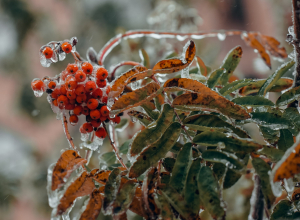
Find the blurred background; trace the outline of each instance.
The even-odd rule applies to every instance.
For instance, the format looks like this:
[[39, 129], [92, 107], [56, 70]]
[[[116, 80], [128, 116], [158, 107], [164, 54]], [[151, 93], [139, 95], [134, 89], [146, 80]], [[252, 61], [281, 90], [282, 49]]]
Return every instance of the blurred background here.
[[[62, 71], [72, 59], [69, 55], [65, 61], [54, 64], [49, 68], [43, 68], [39, 61], [39, 48], [50, 41], [69, 39], [74, 36], [78, 37], [77, 51], [84, 57], [88, 48], [93, 47], [97, 52], [111, 38], [117, 34], [133, 29], [149, 29], [188, 32], [224, 29], [235, 29], [260, 32], [277, 38], [286, 48], [290, 54], [292, 47], [284, 42], [288, 27], [292, 25], [290, 1], [274, 0], [128, 0], [41, 0], [0, 0], [0, 162], [0, 220], [37, 220], [50, 219], [51, 210], [48, 205], [46, 186], [47, 169], [50, 164], [56, 162], [59, 157], [61, 150], [67, 148], [68, 144], [65, 138], [60, 121], [56, 119], [44, 95], [40, 98], [35, 97], [30, 87], [30, 83], [33, 78], [56, 75]], [[277, 60], [272, 61], [273, 70], [269, 70], [258, 56], [252, 49], [246, 46], [239, 36], [227, 37], [223, 42], [215, 38], [196, 40], [197, 50], [197, 55], [201, 57], [207, 65], [213, 68], [219, 67], [228, 51], [235, 46], [242, 45], [244, 52], [243, 57], [235, 73], [239, 78], [251, 77], [258, 78], [265, 78], [281, 64]], [[140, 61], [138, 50], [143, 47], [149, 55], [152, 66], [172, 52], [181, 52], [185, 42], [169, 39], [158, 39], [140, 38], [136, 39], [123, 40], [121, 44], [112, 51], [105, 61], [105, 67], [109, 70], [111, 66], [126, 60]], [[228, 203], [227, 219], [246, 219], [249, 211], [249, 200], [253, 186], [251, 176], [247, 176], [239, 180], [235, 187], [226, 191], [224, 196]], [[140, 128], [138, 123], [131, 123], [128, 129], [120, 134], [120, 145]], [[78, 126], [73, 126], [70, 130], [77, 146], [80, 142]], [[98, 167], [98, 152], [91, 159], [91, 166]], [[100, 153], [111, 151], [110, 145], [106, 141]], [[201, 218], [210, 219], [204, 211]], [[100, 214], [99, 219], [111, 219]], [[129, 68], [119, 69], [118, 74]]]

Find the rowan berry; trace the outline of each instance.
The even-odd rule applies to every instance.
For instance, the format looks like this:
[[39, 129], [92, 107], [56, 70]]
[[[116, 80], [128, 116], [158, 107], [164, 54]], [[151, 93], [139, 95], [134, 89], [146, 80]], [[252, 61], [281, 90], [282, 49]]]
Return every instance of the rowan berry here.
[[91, 116], [89, 115], [87, 115], [86, 118], [86, 122], [91, 122], [92, 120]]
[[55, 88], [51, 94], [52, 98], [57, 99], [60, 94], [61, 96], [61, 92], [59, 88]]
[[47, 58], [45, 59], [50, 59], [53, 55], [53, 50], [49, 47], [45, 47], [45, 48], [42, 53], [43, 53], [43, 55]]
[[45, 91], [46, 87], [43, 81], [41, 80], [33, 80], [31, 83], [32, 90], [35, 91]]
[[75, 90], [68, 90], [67, 93], [67, 97], [70, 99], [76, 99], [76, 95]]
[[67, 89], [66, 85], [62, 84], [64, 85], [61, 85], [60, 89], [60, 93], [64, 95], [68, 94], [67, 93]]
[[77, 103], [81, 104], [82, 103], [86, 101], [87, 99], [85, 94], [83, 95], [78, 95], [76, 98]]
[[84, 106], [82, 112], [82, 114], [87, 116], [87, 114], [88, 116], [90, 111], [89, 108], [87, 106]]
[[101, 80], [97, 80], [96, 83], [99, 88], [104, 88], [105, 87], [107, 83], [106, 80], [100, 79]]
[[69, 75], [66, 79], [66, 80], [65, 84], [68, 89], [72, 90], [76, 88], [77, 86], [77, 82], [75, 78], [76, 77], [70, 76]]
[[82, 82], [86, 80], [86, 74], [82, 71], [80, 70], [76, 72], [75, 77], [77, 82]]
[[87, 83], [86, 81], [85, 90], [88, 92], [94, 92], [96, 89], [96, 85], [94, 81], [88, 81]]
[[107, 86], [106, 91], [107, 96], [110, 92], [111, 88], [110, 86], [109, 86]]
[[97, 119], [99, 120], [93, 120], [90, 122], [94, 128], [96, 128], [100, 126], [101, 124], [101, 120]]
[[87, 107], [91, 110], [93, 110], [97, 108], [98, 106], [98, 102], [99, 104], [98, 100], [91, 98], [93, 99], [89, 99], [87, 103]]
[[76, 106], [73, 111], [75, 115], [81, 115], [83, 112], [83, 107], [81, 106]]
[[99, 110], [95, 110], [97, 109], [90, 111], [90, 115], [93, 120], [99, 119], [101, 115], [100, 114]]
[[73, 110], [75, 108], [75, 104], [68, 103], [65, 105], [65, 109], [68, 110]]
[[102, 97], [103, 93], [101, 89], [97, 88], [92, 94], [93, 98], [98, 99], [100, 99]]
[[109, 116], [109, 111], [107, 107], [108, 106], [102, 106], [100, 110], [101, 115], [104, 116]]
[[104, 138], [103, 139], [107, 136], [107, 134], [104, 128], [102, 127], [100, 127], [100, 129], [99, 127], [95, 133], [96, 136], [100, 138]]
[[58, 97], [57, 101], [59, 105], [63, 106], [67, 104], [68, 102], [68, 98], [64, 95], [62, 95]]
[[76, 102], [76, 99], [69, 99], [69, 103], [72, 104], [74, 104], [75, 106]]
[[67, 69], [66, 67], [67, 72], [71, 74], [75, 74], [77, 72], [78, 68], [79, 67], [75, 64], [68, 64]]
[[84, 131], [88, 132], [88, 133], [93, 131], [93, 127], [92, 127], [91, 123], [87, 123], [87, 122], [82, 125]]
[[57, 98], [56, 100], [55, 98], [52, 102], [54, 106], [58, 106]]
[[102, 116], [101, 114], [100, 120], [104, 122], [105, 121], [108, 119], [107, 116]]
[[83, 63], [81, 67], [84, 73], [89, 74], [91, 74], [93, 70], [93, 66], [88, 62], [84, 62], [86, 63]]
[[76, 89], [75, 90], [76, 95], [84, 95], [85, 93], [85, 86], [83, 85], [77, 85]]
[[69, 120], [72, 125], [74, 125], [78, 122], [78, 118], [77, 115], [74, 114], [70, 116]]
[[121, 122], [121, 118], [118, 116], [114, 116], [116, 117], [112, 119], [113, 122], [117, 124], [119, 124]]
[[102, 98], [102, 102], [105, 103], [107, 103], [108, 97], [106, 96]]
[[56, 82], [52, 81], [50, 81], [48, 85], [48, 88], [53, 89], [56, 87]]
[[102, 79], [103, 80], [107, 78], [108, 74], [108, 72], [105, 68], [101, 67], [97, 70], [96, 75], [96, 79], [98, 80]]
[[69, 53], [70, 53], [72, 49], [72, 45], [70, 43], [66, 42], [64, 42], [61, 46], [61, 48], [64, 52], [68, 54]]
[[80, 130], [79, 128], [80, 133], [84, 134], [88, 133], [88, 132], [84, 130], [83, 125], [81, 125]]

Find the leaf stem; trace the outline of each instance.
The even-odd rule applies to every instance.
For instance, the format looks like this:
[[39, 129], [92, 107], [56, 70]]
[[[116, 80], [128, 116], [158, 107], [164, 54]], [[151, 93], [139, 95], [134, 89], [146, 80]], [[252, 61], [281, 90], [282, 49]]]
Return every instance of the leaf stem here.
[[78, 150], [75, 148], [74, 142], [73, 144], [73, 139], [70, 134], [68, 128], [68, 123], [67, 119], [65, 115], [63, 115], [62, 122], [62, 123], [66, 137], [68, 141], [70, 146], [76, 151]]
[[140, 66], [143, 64], [133, 61], [125, 61], [123, 62], [122, 62], [114, 66], [112, 72], [111, 72], [109, 81], [111, 82], [112, 81], [115, 79], [115, 74], [116, 70], [122, 66], [128, 65], [135, 66]]
[[128, 169], [124, 163], [122, 158], [120, 156], [117, 149], [114, 144], [114, 143], [111, 138], [108, 132], [104, 122], [102, 122], [102, 124], [105, 130], [108, 135], [108, 137], [110, 141], [112, 147], [114, 151], [117, 158], [121, 164], [124, 168]]

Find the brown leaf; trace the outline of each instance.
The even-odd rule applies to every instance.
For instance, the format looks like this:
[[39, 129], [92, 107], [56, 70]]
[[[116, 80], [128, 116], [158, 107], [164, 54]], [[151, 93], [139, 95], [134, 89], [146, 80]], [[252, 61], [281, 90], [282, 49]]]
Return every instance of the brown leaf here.
[[83, 164], [87, 162], [86, 160], [80, 157], [76, 151], [72, 150], [68, 150], [64, 152], [63, 152], [61, 156], [57, 162], [53, 170], [52, 179], [52, 186], [51, 188], [53, 191], [60, 187], [61, 185], [65, 183], [64, 179], [68, 178], [72, 172], [72, 171], [76, 169]]
[[283, 59], [287, 58], [288, 54], [287, 56], [286, 49], [283, 47], [279, 47], [280, 44], [281, 43], [274, 38], [269, 36], [264, 35], [260, 35], [260, 36], [262, 43], [266, 49], [266, 50], [270, 52], [270, 54], [276, 57], [282, 58]]
[[269, 55], [266, 51], [265, 47], [260, 43], [256, 37], [259, 35], [256, 33], [247, 33], [249, 34], [244, 33], [243, 35], [242, 33], [242, 39], [251, 47], [257, 50], [264, 61], [269, 68], [271, 69], [271, 60]]
[[299, 188], [295, 189], [295, 190], [292, 195], [292, 201], [296, 201], [299, 200], [300, 196], [300, 188]]
[[64, 213], [73, 203], [76, 198], [91, 194], [92, 192], [95, 188], [95, 186], [92, 179], [90, 175], [86, 171], [84, 172], [83, 172], [79, 178], [78, 178], [68, 187], [60, 201], [60, 203], [57, 208], [57, 214], [60, 215]]
[[92, 176], [93, 179], [101, 184], [105, 185], [111, 172], [112, 171], [106, 170], [102, 170], [98, 172], [97, 172], [94, 174]]
[[152, 82], [141, 88], [125, 94], [118, 99], [113, 105], [111, 109], [111, 112], [118, 113], [122, 112], [128, 109], [133, 107], [138, 106], [152, 99], [159, 94], [155, 93], [158, 91], [160, 87], [158, 83]]
[[163, 60], [158, 62], [153, 68], [154, 73], [172, 73], [177, 72], [189, 66], [192, 62], [194, 58], [196, 51], [195, 43], [192, 41], [190, 41], [186, 51], [185, 52], [185, 58], [186, 62], [184, 62], [180, 59], [175, 58], [171, 59]]
[[203, 84], [195, 80], [183, 78], [173, 78], [166, 81], [163, 87], [166, 88], [170, 87], [176, 89], [178, 89], [175, 87], [178, 87], [182, 89], [197, 92], [206, 92], [213, 91], [211, 90]]
[[145, 218], [146, 220], [149, 217], [144, 207], [143, 198], [143, 194], [141, 188], [142, 187], [137, 187], [136, 190], [135, 195], [131, 204], [129, 208], [129, 210], [130, 210], [135, 213]]
[[80, 220], [93, 220], [97, 219], [97, 218], [100, 213], [102, 207], [102, 203], [103, 197], [101, 194], [101, 193], [100, 189], [96, 189], [91, 193], [90, 198], [85, 210], [81, 215]]
[[[205, 64], [201, 58], [197, 56], [196, 55], [197, 63], [199, 70], [202, 74], [203, 76], [207, 76], [208, 72], [207, 74], [207, 68]], [[203, 72], [201, 71], [200, 71], [202, 68]]]

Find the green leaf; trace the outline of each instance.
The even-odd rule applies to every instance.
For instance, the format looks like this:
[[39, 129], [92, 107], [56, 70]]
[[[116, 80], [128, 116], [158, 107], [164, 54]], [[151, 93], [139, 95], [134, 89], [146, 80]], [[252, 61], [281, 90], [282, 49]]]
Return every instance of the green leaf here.
[[176, 142], [172, 148], [171, 151], [172, 152], [177, 154], [182, 148], [184, 146], [178, 142]]
[[295, 220], [300, 218], [300, 212], [294, 212], [294, 209], [291, 202], [287, 200], [282, 200], [274, 207], [273, 212], [271, 215], [270, 220]]
[[111, 205], [115, 199], [120, 185], [121, 178], [120, 173], [122, 172], [120, 169], [116, 168], [114, 169], [113, 169], [109, 176], [105, 186], [104, 193], [105, 197], [103, 203], [103, 207], [106, 213], [110, 212], [111, 208], [112, 208]]
[[258, 95], [266, 96], [265, 95], [279, 79], [296, 63], [294, 62], [296, 61], [292, 60], [288, 62], [279, 67], [272, 75], [268, 77], [268, 78], [259, 90]]
[[160, 96], [162, 99], [164, 99], [164, 96], [163, 95], [159, 95], [159, 96], [156, 96], [154, 99], [155, 105], [157, 110], [160, 111], [161, 111], [162, 107], [161, 109], [162, 105], [160, 101], [160, 97], [159, 99]]
[[[222, 120], [222, 119], [215, 115], [205, 114], [196, 114], [198, 115], [193, 115], [186, 118], [183, 122], [186, 125], [192, 129], [200, 130], [203, 126], [209, 128], [211, 129], [209, 130], [215, 130], [224, 129], [228, 130], [229, 129], [231, 130], [239, 136], [243, 138], [248, 138], [248, 136], [246, 132], [237, 127], [233, 126], [230, 124]], [[205, 131], [204, 129], [200, 131]]]
[[125, 155], [128, 153], [129, 147], [132, 140], [130, 139], [126, 141], [119, 147], [119, 153]]
[[129, 173], [129, 177], [131, 178], [135, 178], [139, 176], [145, 172], [148, 168], [152, 166], [166, 155], [167, 152], [172, 149], [173, 146], [176, 142], [178, 138], [181, 131], [181, 124], [177, 122], [174, 122], [169, 126], [163, 134], [160, 139], [159, 139], [155, 142], [147, 147], [137, 158], [130, 169]]
[[276, 105], [280, 106], [287, 105], [300, 98], [300, 86], [293, 88], [288, 91], [287, 91], [284, 93], [277, 99], [276, 104]]
[[197, 144], [201, 144], [211, 146], [218, 146], [219, 142], [223, 142], [225, 145], [225, 149], [234, 152], [234, 153], [239, 152], [251, 152], [256, 151], [261, 148], [263, 146], [254, 142], [248, 140], [250, 139], [240, 139], [236, 137], [232, 137], [228, 136], [220, 132], [214, 131], [212, 132], [204, 132], [194, 137], [193, 142]]
[[125, 118], [122, 118], [120, 123], [115, 126], [115, 130], [119, 132], [123, 132], [125, 128], [129, 125], [129, 120]]
[[280, 132], [280, 137], [278, 141], [278, 149], [283, 151], [284, 152], [294, 144], [293, 136], [291, 132], [289, 130], [285, 129], [281, 129]]
[[260, 106], [274, 106], [274, 103], [271, 101], [261, 96], [247, 96], [245, 97], [239, 97], [232, 100], [232, 102], [233, 102], [240, 105], [253, 106], [255, 107]]
[[170, 158], [168, 157], [163, 159], [163, 163], [162, 164], [166, 171], [171, 172], [172, 172], [174, 165], [176, 160], [174, 158]]
[[133, 110], [131, 111], [130, 111], [127, 113], [130, 117], [138, 119], [141, 124], [146, 127], [147, 126], [153, 122], [154, 120], [147, 115], [143, 113], [138, 111]]
[[297, 136], [300, 130], [300, 116], [299, 112], [297, 108], [289, 107], [290, 108], [286, 108], [282, 116], [282, 117], [286, 119], [290, 122], [292, 126], [288, 129], [294, 134], [292, 135]]
[[278, 141], [279, 137], [279, 130], [275, 130], [271, 128], [262, 126], [259, 126], [261, 132], [266, 141], [267, 141], [272, 144], [273, 144]]
[[143, 65], [144, 66], [148, 69], [150, 68], [150, 62], [149, 57], [147, 53], [144, 49], [140, 49], [139, 51], [140, 59], [141, 57], [141, 62]]
[[183, 189], [184, 185], [185, 184], [187, 175], [192, 162], [192, 144], [190, 143], [186, 143], [181, 150], [178, 155], [172, 171], [172, 174], [169, 185], [171, 186], [180, 193]]
[[161, 183], [164, 184], [168, 184], [170, 181], [170, 174], [166, 172], [162, 172], [161, 175]]
[[129, 207], [134, 197], [136, 189], [136, 185], [134, 180], [129, 180], [122, 186], [116, 196], [115, 200], [113, 204], [113, 214], [118, 215], [119, 215], [125, 212]]
[[100, 168], [104, 165], [107, 166], [107, 167], [112, 165], [115, 164], [116, 160], [116, 157], [114, 152], [106, 152], [108, 153], [104, 153], [99, 156]]
[[268, 209], [270, 209], [273, 203], [275, 202], [276, 198], [273, 194], [270, 182], [269, 173], [271, 170], [271, 169], [270, 165], [260, 158], [255, 158], [252, 160], [252, 164], [260, 178], [261, 182], [260, 183], [261, 189], [263, 193], [266, 204]]
[[159, 116], [159, 112], [158, 110], [154, 110], [150, 108], [151, 107], [146, 104], [142, 104], [141, 107], [144, 109], [151, 119], [156, 120], [157, 120]]
[[155, 127], [147, 127], [139, 133], [137, 135], [134, 139], [131, 146], [130, 151], [131, 156], [132, 156], [136, 155], [142, 151], [142, 149], [158, 140], [166, 130], [173, 120], [174, 112], [173, 108], [168, 104], [163, 105], [163, 110], [158, 119]]
[[250, 79], [244, 79], [242, 80], [238, 80], [233, 82], [229, 84], [228, 84], [221, 89], [220, 88], [219, 93], [223, 95], [224, 96], [229, 94], [241, 88], [250, 84], [256, 80]]
[[257, 152], [257, 154], [266, 156], [267, 157], [271, 160], [271, 161], [276, 163], [277, 162], [281, 159], [285, 152], [281, 150], [277, 149], [273, 147], [267, 146], [263, 146], [263, 148]]
[[170, 204], [171, 204], [174, 209], [181, 215], [186, 219], [196, 219], [193, 217], [195, 217], [192, 213], [190, 208], [190, 204], [187, 203], [184, 199], [182, 195], [178, 193], [175, 189], [170, 186], [166, 186], [161, 192], [164, 197], [168, 202]]
[[211, 73], [207, 82], [207, 86], [210, 88], [214, 88], [214, 87], [218, 82], [223, 73], [224, 73], [225, 75], [226, 71], [224, 68], [220, 68], [216, 70]]
[[208, 150], [202, 153], [202, 159], [206, 160], [207, 161], [217, 163], [221, 163], [227, 166], [229, 167], [227, 168], [234, 169], [240, 171], [245, 167], [243, 163], [239, 161], [236, 155], [228, 153], [226, 153], [214, 150]]
[[202, 159], [198, 158], [193, 161], [189, 170], [184, 189], [184, 197], [188, 205], [189, 203], [194, 214], [198, 214], [200, 209], [200, 197], [198, 187], [198, 182], [197, 178], [199, 174], [201, 167], [201, 160]]
[[221, 67], [222, 69], [223, 67], [226, 71], [222, 76], [220, 80], [221, 84], [223, 85], [227, 84], [228, 81], [230, 77], [231, 76], [238, 65], [242, 56], [242, 52], [243, 53], [241, 46], [237, 46], [230, 51], [229, 52], [225, 58]]
[[157, 194], [157, 199], [156, 203], [159, 207], [161, 211], [161, 215], [162, 219], [166, 219], [171, 220], [174, 218], [173, 213], [169, 204], [167, 200], [164, 196]]
[[259, 124], [260, 125], [271, 128], [272, 129], [283, 129], [288, 128], [291, 124], [288, 120], [284, 118], [280, 115], [276, 113], [264, 112], [253, 112], [252, 114], [251, 112], [252, 118], [252, 120]]
[[198, 176], [198, 187], [201, 197], [200, 195], [201, 204], [203, 204], [205, 208], [211, 215], [214, 219], [216, 219], [225, 215], [224, 208], [222, 207], [221, 200], [219, 196], [219, 191], [217, 190], [221, 187], [219, 187], [218, 182], [214, 176], [212, 171], [210, 167], [203, 166], [201, 169]]
[[210, 71], [210, 68], [206, 66], [202, 59], [198, 56], [196, 56], [196, 61], [197, 61], [196, 63], [200, 73], [201, 73], [201, 75], [206, 77]]

